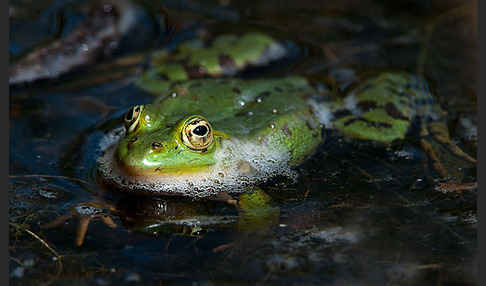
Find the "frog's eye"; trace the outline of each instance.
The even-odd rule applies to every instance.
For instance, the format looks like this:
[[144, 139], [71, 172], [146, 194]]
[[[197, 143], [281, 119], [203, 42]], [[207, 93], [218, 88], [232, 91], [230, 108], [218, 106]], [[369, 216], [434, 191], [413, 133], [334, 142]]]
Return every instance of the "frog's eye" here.
[[205, 119], [201, 117], [196, 117], [187, 121], [183, 129], [182, 134], [182, 140], [185, 145], [191, 149], [201, 151], [205, 151], [209, 145], [213, 142], [213, 138], [212, 129], [210, 123]]
[[127, 134], [131, 133], [132, 132], [137, 128], [144, 106], [142, 105], [137, 105], [133, 107], [125, 114], [124, 121], [124, 122], [126, 129]]

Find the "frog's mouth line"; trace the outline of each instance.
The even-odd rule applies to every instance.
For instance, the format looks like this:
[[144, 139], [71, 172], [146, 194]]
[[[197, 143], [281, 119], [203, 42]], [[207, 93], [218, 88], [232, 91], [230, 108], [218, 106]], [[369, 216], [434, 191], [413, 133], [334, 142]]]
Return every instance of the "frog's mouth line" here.
[[190, 174], [191, 175], [198, 174], [202, 175], [209, 174], [210, 170], [213, 165], [209, 165], [196, 167], [181, 167], [165, 168], [161, 167], [149, 168], [140, 168], [128, 166], [122, 164], [117, 160], [113, 157], [114, 164], [119, 170], [128, 176], [135, 178], [143, 178], [154, 177], [159, 178], [179, 176], [179, 177]]

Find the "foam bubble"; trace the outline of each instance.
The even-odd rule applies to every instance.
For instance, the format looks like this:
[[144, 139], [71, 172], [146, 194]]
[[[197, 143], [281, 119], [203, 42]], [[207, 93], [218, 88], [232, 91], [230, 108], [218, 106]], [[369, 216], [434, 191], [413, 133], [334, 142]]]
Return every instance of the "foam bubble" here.
[[360, 116], [362, 113], [361, 109], [357, 106], [358, 101], [355, 94], [352, 91], [352, 93], [345, 97], [343, 101], [346, 109], [352, 112], [352, 114]]
[[328, 128], [330, 128], [334, 125], [332, 123], [333, 117], [333, 115], [331, 111], [325, 104], [321, 104], [319, 103], [315, 100], [311, 98], [307, 100], [308, 105], [309, 104], [313, 111], [319, 122]]
[[173, 175], [131, 176], [120, 170], [114, 156], [117, 141], [123, 136], [124, 127], [120, 127], [107, 134], [101, 141], [99, 147], [103, 153], [98, 160], [98, 170], [105, 183], [112, 184], [127, 192], [142, 193], [153, 195], [179, 195], [195, 197], [206, 197], [216, 195], [221, 192], [232, 193], [239, 193], [247, 191], [251, 187], [278, 175], [284, 176], [295, 181], [297, 174], [288, 164], [290, 157], [286, 150], [279, 149], [273, 140], [269, 139], [262, 143], [238, 139], [224, 140], [220, 148], [215, 153], [216, 164], [203, 171]]

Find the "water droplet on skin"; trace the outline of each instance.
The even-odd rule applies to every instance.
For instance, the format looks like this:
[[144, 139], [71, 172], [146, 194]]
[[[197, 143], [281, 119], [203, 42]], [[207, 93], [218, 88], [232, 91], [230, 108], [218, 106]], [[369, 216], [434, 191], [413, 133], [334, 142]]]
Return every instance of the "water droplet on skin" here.
[[252, 116], [253, 114], [253, 112], [249, 111], [248, 114], [248, 116]]
[[244, 107], [245, 103], [244, 101], [240, 101], [239, 103], [242, 107], [243, 105]]
[[274, 129], [276, 127], [274, 126], [276, 125], [272, 124], [271, 123], [270, 128]]
[[272, 113], [275, 114], [277, 113], [277, 109], [272, 109]]
[[262, 101], [262, 98], [259, 97], [255, 100], [259, 103], [263, 102]]
[[150, 121], [150, 116], [148, 115], [146, 115], [145, 118], [146, 121]]
[[89, 48], [87, 44], [83, 44], [82, 43], [81, 48], [84, 52], [86, 52], [90, 49]]

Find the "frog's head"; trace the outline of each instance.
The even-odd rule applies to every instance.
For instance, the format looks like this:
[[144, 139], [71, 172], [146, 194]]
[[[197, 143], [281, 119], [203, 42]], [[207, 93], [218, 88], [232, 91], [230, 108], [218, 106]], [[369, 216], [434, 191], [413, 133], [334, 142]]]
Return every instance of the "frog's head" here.
[[152, 105], [138, 105], [133, 107], [125, 114], [124, 119], [126, 134], [119, 142], [115, 152], [115, 157], [121, 169], [134, 176], [167, 175], [202, 170], [216, 163], [214, 155], [224, 135], [214, 130], [208, 120], [200, 115], [192, 115], [186, 116], [174, 124], [169, 124]]

